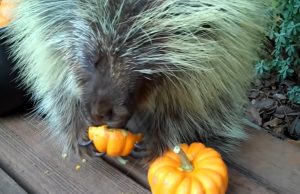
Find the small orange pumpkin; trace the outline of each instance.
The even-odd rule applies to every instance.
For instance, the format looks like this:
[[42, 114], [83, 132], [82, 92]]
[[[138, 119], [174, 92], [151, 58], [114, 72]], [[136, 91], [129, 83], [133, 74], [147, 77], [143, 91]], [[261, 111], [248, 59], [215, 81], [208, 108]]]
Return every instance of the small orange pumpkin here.
[[7, 26], [11, 21], [13, 13], [13, 9], [15, 6], [15, 4], [13, 0], [0, 0], [0, 28]]
[[141, 134], [134, 134], [128, 131], [122, 129], [118, 129], [108, 128], [108, 126], [104, 125], [103, 126], [95, 127], [89, 127], [88, 132], [88, 137], [93, 143], [97, 151], [102, 152], [100, 153], [105, 153], [110, 156], [125, 156], [129, 155], [133, 148], [135, 143], [139, 142], [141, 140], [142, 136]]
[[167, 152], [162, 156], [156, 159], [150, 166], [148, 172], [148, 179], [151, 190], [153, 194], [225, 194], [228, 183], [228, 174], [227, 167], [218, 152], [211, 148], [205, 146], [201, 143], [192, 143], [190, 146], [183, 144], [174, 148], [174, 152], [170, 151]]

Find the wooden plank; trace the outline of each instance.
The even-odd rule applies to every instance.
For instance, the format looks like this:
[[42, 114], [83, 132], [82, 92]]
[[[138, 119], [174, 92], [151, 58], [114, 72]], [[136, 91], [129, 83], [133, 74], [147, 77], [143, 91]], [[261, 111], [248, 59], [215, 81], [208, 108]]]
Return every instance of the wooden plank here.
[[227, 192], [227, 194], [277, 194], [277, 193], [271, 190], [270, 190], [260, 183], [255, 181], [255, 180], [241, 173], [237, 170], [233, 168], [229, 168], [229, 186]]
[[43, 137], [34, 127], [30, 125], [20, 117], [0, 118], [0, 162], [10, 174], [21, 183], [24, 188], [31, 193], [101, 193], [105, 194], [109, 193], [120, 194], [124, 193], [139, 194], [149, 194], [150, 192], [103, 160], [98, 158], [93, 158], [87, 159], [86, 163], [82, 164], [80, 170], [76, 172], [75, 167], [80, 161], [72, 158], [68, 159], [62, 159], [60, 154], [53, 149], [43, 141]]
[[0, 168], [0, 194], [27, 194], [27, 192], [21, 187], [8, 175]]
[[[229, 168], [229, 184], [227, 192], [227, 194], [276, 194], [276, 192], [274, 192], [265, 187], [258, 182], [251, 178], [246, 176], [235, 169], [233, 168]], [[138, 181], [139, 181], [140, 184], [145, 186], [145, 187], [149, 188], [148, 182], [147, 179], [147, 169], [132, 163], [128, 163], [124, 166], [125, 165], [120, 165], [119, 162], [111, 158], [107, 157], [105, 159], [119, 168], [125, 173], [127, 174], [134, 179]]]
[[[245, 194], [250, 193], [258, 193], [299, 194], [300, 192], [300, 158], [299, 145], [288, 143], [271, 136], [264, 131], [260, 131], [249, 129], [249, 131], [252, 135], [251, 139], [241, 146], [241, 151], [233, 155], [233, 160], [229, 163], [230, 171], [230, 183], [228, 193], [241, 193]], [[120, 165], [115, 161], [109, 158], [105, 158], [105, 160], [119, 168], [123, 172], [141, 184], [146, 187], [148, 186], [146, 174], [146, 169], [139, 168], [137, 165], [129, 163], [125, 166]], [[39, 125], [38, 120], [32, 125]]]
[[239, 152], [233, 155], [233, 159], [231, 162], [235, 169], [247, 176], [251, 177], [268, 188], [274, 192], [282, 194], [300, 194], [300, 150], [297, 146], [281, 140], [272, 136], [264, 131], [260, 131], [255, 129], [249, 129], [249, 132], [252, 136], [250, 140], [243, 144]]
[[[300, 150], [299, 144], [282, 141], [263, 131], [260, 131], [249, 129], [252, 136], [250, 140], [243, 144], [239, 152], [233, 154], [232, 159], [228, 164], [229, 170], [229, 188], [227, 193], [234, 194], [238, 193], [249, 194], [300, 194]], [[140, 181], [142, 185], [147, 185], [146, 169], [140, 169], [130, 163], [125, 166], [119, 165], [122, 171], [126, 172], [135, 179]], [[106, 158], [110, 163], [114, 163], [114, 165], [118, 165], [118, 162], [110, 158]]]

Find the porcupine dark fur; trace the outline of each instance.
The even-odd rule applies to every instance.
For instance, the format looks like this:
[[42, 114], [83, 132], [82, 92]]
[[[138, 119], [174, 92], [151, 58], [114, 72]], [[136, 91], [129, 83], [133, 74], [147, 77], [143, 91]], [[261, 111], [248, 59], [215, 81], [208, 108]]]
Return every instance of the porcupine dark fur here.
[[[112, 126], [125, 128], [129, 130], [143, 132], [145, 144], [149, 152], [148, 158], [154, 158], [177, 143], [200, 141], [219, 150], [225, 154], [235, 149], [241, 140], [247, 139], [247, 135], [243, 129], [243, 107], [247, 101], [246, 92], [254, 75], [254, 63], [258, 58], [267, 22], [266, 10], [268, 3], [264, 0], [140, 0], [22, 0], [17, 3], [13, 22], [5, 29], [11, 53], [22, 73], [20, 78], [32, 94], [37, 106], [35, 113], [45, 115], [45, 119], [49, 124], [48, 135], [67, 151], [77, 147], [77, 140], [84, 129], [96, 120], [98, 124], [108, 123]], [[105, 114], [100, 115], [99, 110], [111, 115], [103, 120]]]

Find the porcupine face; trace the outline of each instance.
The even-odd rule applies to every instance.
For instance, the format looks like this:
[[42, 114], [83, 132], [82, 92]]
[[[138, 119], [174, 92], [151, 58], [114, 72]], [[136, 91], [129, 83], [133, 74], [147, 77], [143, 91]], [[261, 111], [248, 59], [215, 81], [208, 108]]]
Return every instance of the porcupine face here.
[[139, 91], [144, 82], [139, 73], [134, 71], [134, 64], [130, 64], [130, 60], [120, 57], [118, 53], [101, 53], [97, 53], [97, 58], [93, 64], [85, 70], [86, 78], [85, 82], [82, 85], [84, 91], [82, 96], [84, 104], [87, 120], [93, 125], [99, 125], [106, 124], [112, 127], [124, 127], [129, 119], [135, 108], [136, 103], [140, 91]]
[[[78, 60], [81, 64], [81, 75], [82, 99], [87, 119], [92, 125], [99, 125], [106, 124], [112, 127], [125, 127], [128, 121], [138, 105], [145, 97], [145, 90], [149, 90], [146, 86], [151, 78], [147, 77], [140, 71], [151, 68], [153, 70], [157, 65], [145, 63], [144, 57], [155, 49], [150, 46], [150, 41], [145, 41], [145, 34], [142, 29], [135, 27], [133, 28], [135, 17], [145, 9], [148, 1], [141, 0], [139, 1], [132, 1], [126, 5], [122, 0], [117, 3], [109, 1], [104, 5], [97, 4], [94, 8], [87, 8], [91, 14], [84, 17], [82, 22], [77, 21], [74, 25], [76, 30], [78, 52]], [[101, 15], [107, 12], [110, 13], [106, 15]]]
[[[141, 90], [145, 83], [145, 79], [143, 78], [142, 74], [137, 71], [137, 67], [133, 60], [133, 56], [125, 56], [128, 51], [125, 47], [119, 48], [118, 43], [112, 43], [115, 41], [107, 35], [101, 34], [98, 33], [98, 36], [107, 36], [105, 37], [97, 37], [98, 42], [99, 40], [98, 48], [92, 51], [92, 59], [94, 60], [85, 61], [81, 73], [84, 78], [81, 85], [83, 93], [82, 98], [87, 119], [91, 125], [101, 125], [106, 124], [112, 127], [120, 128], [125, 126], [127, 122], [130, 118], [140, 98]], [[123, 33], [121, 31], [117, 33]]]

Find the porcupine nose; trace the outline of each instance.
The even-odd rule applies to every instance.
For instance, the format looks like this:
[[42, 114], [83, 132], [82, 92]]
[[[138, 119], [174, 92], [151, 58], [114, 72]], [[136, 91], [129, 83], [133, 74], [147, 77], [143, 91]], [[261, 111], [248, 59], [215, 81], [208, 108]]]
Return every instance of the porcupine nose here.
[[95, 104], [93, 104], [91, 108], [91, 112], [92, 124], [96, 126], [99, 125], [108, 125], [109, 127], [116, 128], [120, 128], [124, 127], [129, 119], [130, 114], [127, 107], [122, 105], [115, 105], [111, 100], [107, 99], [103, 98], [105, 99], [98, 100]]

